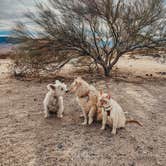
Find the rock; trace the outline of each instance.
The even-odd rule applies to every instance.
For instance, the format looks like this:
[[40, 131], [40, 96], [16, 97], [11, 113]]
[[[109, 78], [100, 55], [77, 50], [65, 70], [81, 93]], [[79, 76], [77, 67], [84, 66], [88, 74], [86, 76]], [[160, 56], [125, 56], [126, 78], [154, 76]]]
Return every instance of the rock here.
[[129, 162], [129, 166], [135, 166], [136, 165], [134, 161], [133, 160], [130, 164]]
[[148, 148], [149, 150], [153, 150], [153, 146], [151, 145], [149, 145]]
[[141, 152], [144, 154], [147, 154], [147, 152], [145, 151]]
[[58, 149], [62, 149], [63, 148], [63, 144], [59, 143], [57, 146]]
[[34, 97], [34, 101], [37, 101], [36, 97], [35, 99]]
[[157, 138], [153, 138], [153, 142], [154, 140], [155, 142], [159, 139]]

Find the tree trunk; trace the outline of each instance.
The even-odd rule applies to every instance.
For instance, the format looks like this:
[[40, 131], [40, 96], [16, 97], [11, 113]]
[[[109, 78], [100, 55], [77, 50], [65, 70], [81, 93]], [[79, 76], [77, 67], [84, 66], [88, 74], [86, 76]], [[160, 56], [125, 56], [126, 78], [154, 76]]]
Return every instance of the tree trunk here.
[[110, 68], [108, 67], [103, 67], [104, 69], [104, 75], [106, 76], [110, 76]]

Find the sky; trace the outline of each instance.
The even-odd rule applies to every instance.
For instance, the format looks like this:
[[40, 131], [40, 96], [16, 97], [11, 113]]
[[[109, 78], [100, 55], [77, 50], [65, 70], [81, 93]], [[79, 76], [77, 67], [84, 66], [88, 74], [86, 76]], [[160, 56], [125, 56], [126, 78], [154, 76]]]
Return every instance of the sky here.
[[[26, 25], [32, 26], [32, 23], [28, 20], [25, 18], [24, 14], [28, 11], [35, 11], [35, 0], [0, 0], [0, 36], [5, 36], [10, 34], [12, 28], [15, 24], [17, 21], [21, 21], [25, 23], [26, 23]], [[45, 2], [49, 0], [40, 0], [41, 2]], [[34, 25], [33, 28], [35, 28]]]
[[[14, 26], [17, 21], [21, 21], [32, 28], [32, 30], [36, 28], [38, 28], [33, 25], [32, 27], [32, 23], [28, 20], [26, 19], [24, 15], [28, 10], [33, 11], [35, 11], [35, 0], [0, 0], [0, 36], [4, 36], [9, 35], [11, 31], [10, 31], [13, 26]], [[39, 0], [40, 2], [44, 2], [45, 3], [49, 1], [47, 0]]]

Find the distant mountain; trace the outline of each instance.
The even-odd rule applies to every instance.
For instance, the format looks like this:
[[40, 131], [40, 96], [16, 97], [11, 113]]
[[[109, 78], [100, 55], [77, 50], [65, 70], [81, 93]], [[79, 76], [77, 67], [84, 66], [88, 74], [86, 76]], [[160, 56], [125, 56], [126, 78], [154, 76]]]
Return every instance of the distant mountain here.
[[2, 36], [2, 38], [0, 35], [0, 44], [4, 44], [8, 43], [8, 37], [4, 36], [6, 37]]
[[0, 44], [18, 44], [20, 42], [19, 39], [11, 37], [5, 36], [0, 36]]
[[13, 53], [16, 47], [16, 44], [20, 43], [19, 42], [19, 40], [18, 39], [6, 36], [0, 36], [0, 59], [3, 58], [7, 58], [8, 54], [9, 56], [12, 51]]

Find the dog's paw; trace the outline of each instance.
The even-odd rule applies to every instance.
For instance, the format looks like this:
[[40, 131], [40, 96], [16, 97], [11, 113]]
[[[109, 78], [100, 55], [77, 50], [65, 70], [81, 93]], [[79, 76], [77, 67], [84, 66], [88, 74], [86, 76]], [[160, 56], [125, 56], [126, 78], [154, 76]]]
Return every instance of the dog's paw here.
[[112, 131], [111, 134], [114, 135], [116, 134], [116, 131]]
[[105, 127], [102, 127], [99, 129], [104, 130], [105, 130]]
[[44, 117], [46, 119], [50, 117], [50, 115], [49, 114], [45, 114]]
[[61, 119], [62, 117], [63, 119], [63, 115], [57, 115], [57, 117]]
[[83, 122], [83, 123], [80, 124], [82, 125], [87, 125], [87, 122]]
[[81, 113], [79, 117], [81, 118], [84, 118], [84, 115], [82, 114]]

